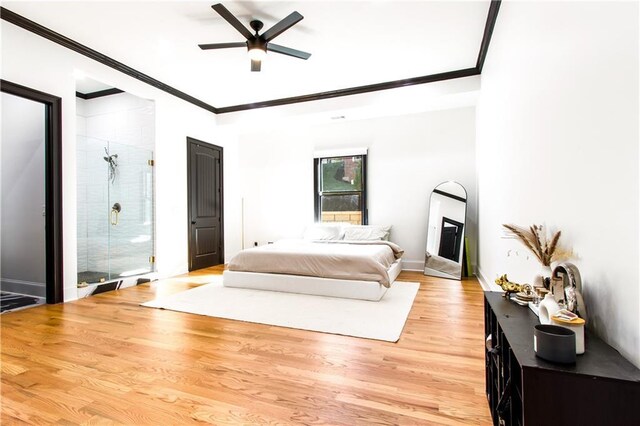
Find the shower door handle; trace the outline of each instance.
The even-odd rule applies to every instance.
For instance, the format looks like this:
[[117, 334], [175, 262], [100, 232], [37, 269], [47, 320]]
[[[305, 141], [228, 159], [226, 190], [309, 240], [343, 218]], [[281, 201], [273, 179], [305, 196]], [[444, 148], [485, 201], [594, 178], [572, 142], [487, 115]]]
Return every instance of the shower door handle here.
[[116, 225], [118, 224], [118, 217], [119, 213], [117, 210], [113, 209], [111, 210], [110, 221], [111, 225], [115, 226]]
[[112, 209], [110, 215], [110, 224], [114, 226], [118, 224], [118, 217], [121, 210], [121, 206], [119, 203], [115, 203], [112, 207]]

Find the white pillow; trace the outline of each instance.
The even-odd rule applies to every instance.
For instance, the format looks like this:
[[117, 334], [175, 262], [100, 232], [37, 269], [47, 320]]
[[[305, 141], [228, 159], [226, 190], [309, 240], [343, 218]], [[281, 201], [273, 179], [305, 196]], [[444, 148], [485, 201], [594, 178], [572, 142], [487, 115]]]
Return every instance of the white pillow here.
[[341, 224], [327, 223], [318, 223], [309, 226], [304, 230], [303, 239], [308, 240], [339, 240], [343, 238], [343, 227]]
[[391, 226], [369, 225], [355, 225], [345, 228], [344, 240], [388, 240], [390, 234]]

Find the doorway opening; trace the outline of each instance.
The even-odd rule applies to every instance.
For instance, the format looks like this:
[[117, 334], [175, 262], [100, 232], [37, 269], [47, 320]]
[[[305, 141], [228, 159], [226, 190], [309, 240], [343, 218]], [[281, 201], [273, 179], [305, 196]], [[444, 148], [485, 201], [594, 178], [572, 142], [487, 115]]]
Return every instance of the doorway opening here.
[[31, 305], [33, 300], [52, 304], [63, 302], [62, 223], [61, 124], [61, 98], [4, 80], [0, 80], [0, 88], [2, 95], [2, 260], [2, 311], [13, 310]]
[[128, 287], [137, 283], [137, 278], [148, 278], [155, 270], [154, 158], [155, 144], [155, 104], [153, 100], [144, 99], [90, 78], [76, 79], [77, 167], [77, 272], [78, 296], [83, 297], [118, 288]]

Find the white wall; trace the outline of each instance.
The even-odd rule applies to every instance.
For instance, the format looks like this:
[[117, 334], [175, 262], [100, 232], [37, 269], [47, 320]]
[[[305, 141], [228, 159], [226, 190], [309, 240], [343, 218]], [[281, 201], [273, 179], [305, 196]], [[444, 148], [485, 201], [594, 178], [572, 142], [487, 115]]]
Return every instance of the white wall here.
[[42, 213], [45, 202], [45, 180], [44, 176], [45, 154], [45, 108], [44, 104], [8, 94], [2, 92], [1, 161], [2, 200], [1, 205], [1, 273], [3, 290], [43, 297], [45, 296], [45, 219]]
[[638, 262], [639, 209], [638, 140], [638, 2], [503, 2], [482, 76], [482, 86], [477, 115], [477, 149], [479, 197], [479, 268], [486, 281], [492, 281], [500, 274], [507, 273], [514, 281], [529, 282], [538, 267], [532, 258], [527, 260], [525, 249], [515, 241], [503, 238], [501, 223], [531, 224], [544, 223], [563, 232], [561, 240], [571, 246], [578, 256], [575, 262], [582, 272], [590, 326], [636, 365], [640, 366], [640, 306]]
[[160, 276], [169, 276], [187, 271], [187, 263], [186, 137], [190, 136], [213, 143], [222, 144], [217, 138], [214, 115], [179, 99], [4, 21], [1, 25], [2, 78], [9, 81], [62, 97], [63, 169], [63, 211], [64, 299], [71, 300], [77, 298], [76, 283], [76, 247], [76, 112], [74, 71], [81, 70], [93, 79], [104, 82], [140, 97], [154, 100], [156, 104], [156, 190], [157, 268]]
[[[299, 124], [294, 119], [281, 126], [250, 132], [237, 127], [235, 137], [238, 142], [238, 173], [240, 181], [239, 197], [244, 199], [244, 247], [251, 246], [255, 240], [261, 244], [281, 238], [301, 236], [305, 226], [313, 222], [313, 154], [315, 150], [368, 147], [367, 174], [369, 224], [393, 225], [391, 238], [405, 249], [404, 268], [423, 269], [426, 243], [428, 200], [434, 187], [446, 180], [456, 180], [466, 187], [469, 197], [469, 215], [468, 222], [471, 247], [475, 247], [476, 218], [475, 149], [475, 108], [461, 108], [371, 119]], [[239, 205], [241, 199], [229, 200]]]

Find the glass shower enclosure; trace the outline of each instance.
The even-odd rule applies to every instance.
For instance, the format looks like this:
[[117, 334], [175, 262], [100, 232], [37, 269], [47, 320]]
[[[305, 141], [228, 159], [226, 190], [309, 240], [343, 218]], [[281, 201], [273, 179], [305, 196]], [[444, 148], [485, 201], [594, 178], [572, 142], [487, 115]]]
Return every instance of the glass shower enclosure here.
[[143, 148], [85, 136], [78, 136], [77, 161], [78, 184], [77, 200], [78, 284], [88, 284], [112, 281], [154, 271], [154, 227], [153, 152]]

